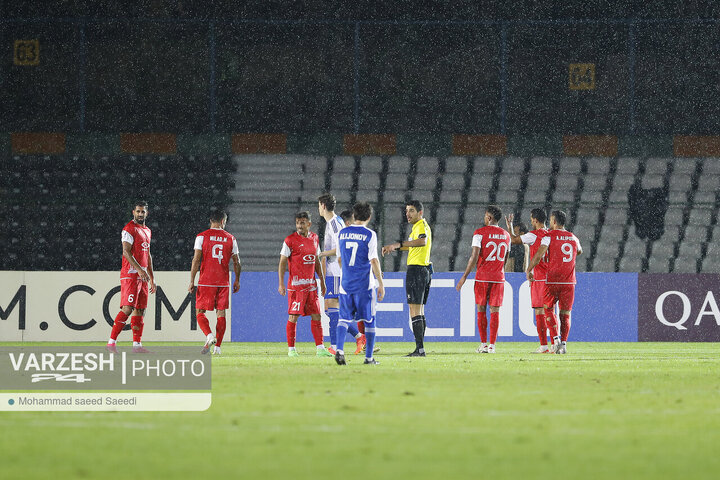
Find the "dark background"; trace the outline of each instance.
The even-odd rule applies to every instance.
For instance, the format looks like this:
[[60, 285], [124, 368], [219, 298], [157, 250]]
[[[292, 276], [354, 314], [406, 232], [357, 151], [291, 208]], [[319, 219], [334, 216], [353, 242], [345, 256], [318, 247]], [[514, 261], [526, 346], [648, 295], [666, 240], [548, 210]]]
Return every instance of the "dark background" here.
[[[646, 2], [544, 2], [525, 1], [397, 2], [161, 1], [109, 2], [39, 0], [24, 2], [4, 2], [0, 8], [0, 44], [4, 53], [0, 68], [1, 131], [226, 133], [231, 132], [288, 133], [501, 133], [511, 135], [608, 133], [617, 135], [670, 134], [708, 134], [720, 132], [719, 31], [720, 6], [707, 2], [668, 1]], [[571, 92], [568, 87], [568, 63], [596, 63], [596, 90]], [[12, 61], [14, 39], [40, 40], [40, 66], [15, 66]]]

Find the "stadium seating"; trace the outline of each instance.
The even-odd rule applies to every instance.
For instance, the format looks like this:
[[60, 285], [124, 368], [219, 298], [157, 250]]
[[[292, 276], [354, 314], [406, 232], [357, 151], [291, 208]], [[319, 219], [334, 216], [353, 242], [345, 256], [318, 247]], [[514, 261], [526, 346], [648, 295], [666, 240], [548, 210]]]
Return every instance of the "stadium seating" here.
[[[17, 156], [9, 159], [0, 173], [0, 194], [8, 200], [1, 219], [8, 249], [0, 267], [7, 269], [105, 270], [119, 267], [118, 231], [129, 218], [132, 198], [145, 197], [151, 204], [148, 222], [154, 233], [153, 250], [156, 269], [189, 269], [193, 235], [205, 227], [208, 210], [214, 206], [228, 209], [230, 220], [228, 229], [237, 236], [245, 270], [275, 270], [283, 238], [294, 230], [294, 212], [303, 209], [313, 213], [313, 230], [322, 233], [325, 221], [317, 214], [317, 195], [329, 190], [338, 198], [338, 212], [361, 200], [373, 203], [376, 213], [370, 226], [378, 231], [380, 243], [392, 243], [410, 232], [404, 217], [405, 200], [416, 197], [426, 205], [426, 217], [434, 230], [433, 260], [438, 270], [463, 270], [469, 254], [471, 234], [482, 222], [485, 205], [496, 203], [528, 225], [530, 208], [561, 208], [569, 212], [569, 226], [580, 238], [585, 252], [578, 260], [579, 271], [707, 272], [720, 268], [713, 243], [720, 239], [717, 216], [720, 205], [720, 159], [605, 157], [449, 157], [266, 155], [244, 155], [232, 157], [156, 156], [106, 157], [76, 156]], [[664, 226], [664, 232], [656, 241], [639, 238], [629, 212], [628, 193], [633, 185], [667, 190], [668, 210], [656, 222]], [[403, 270], [402, 256], [392, 255], [383, 259], [384, 270]]]

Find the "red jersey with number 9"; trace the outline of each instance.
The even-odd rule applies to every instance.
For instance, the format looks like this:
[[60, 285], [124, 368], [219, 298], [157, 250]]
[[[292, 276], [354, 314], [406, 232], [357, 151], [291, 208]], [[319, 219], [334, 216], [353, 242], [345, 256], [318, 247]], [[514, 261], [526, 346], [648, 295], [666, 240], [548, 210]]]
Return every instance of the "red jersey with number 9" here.
[[477, 270], [475, 276], [476, 281], [492, 283], [504, 283], [505, 279], [504, 272], [504, 268], [505, 260], [509, 251], [511, 239], [509, 233], [505, 230], [498, 226], [491, 225], [482, 227], [476, 230], [473, 235], [472, 246], [480, 248], [480, 253], [477, 265]]
[[215, 286], [222, 287], [229, 286], [229, 263], [233, 254], [238, 254], [238, 247], [234, 236], [222, 229], [218, 228], [211, 228], [199, 234], [196, 238], [194, 249], [202, 251], [202, 259], [200, 267], [200, 274], [198, 282], [198, 286]]
[[575, 271], [577, 252], [581, 250], [580, 243], [576, 236], [572, 233], [566, 230], [552, 230], [542, 239], [541, 244], [548, 246], [547, 254], [548, 258], [547, 280], [546, 284], [576, 284], [576, 278]]

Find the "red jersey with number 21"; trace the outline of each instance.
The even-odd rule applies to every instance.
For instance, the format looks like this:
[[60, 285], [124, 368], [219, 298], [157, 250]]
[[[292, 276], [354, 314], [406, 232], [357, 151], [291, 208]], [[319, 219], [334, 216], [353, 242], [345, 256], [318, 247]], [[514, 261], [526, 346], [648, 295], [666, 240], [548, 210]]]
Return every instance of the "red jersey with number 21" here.
[[548, 258], [547, 280], [546, 284], [576, 284], [575, 268], [577, 252], [581, 249], [580, 242], [574, 234], [566, 230], [552, 230], [542, 239], [541, 244], [548, 246], [547, 254]]
[[198, 286], [229, 286], [229, 263], [232, 255], [238, 253], [238, 247], [234, 236], [222, 229], [218, 228], [211, 228], [197, 235], [195, 242], [194, 249], [202, 251], [202, 261], [200, 267], [200, 274], [198, 282]]
[[288, 290], [315, 290], [317, 287], [315, 276], [315, 264], [317, 256], [320, 252], [319, 247], [319, 238], [317, 234], [310, 231], [308, 237], [304, 237], [296, 232], [286, 237], [281, 252], [282, 255], [288, 258], [288, 265], [289, 275], [287, 287]]
[[472, 247], [480, 247], [480, 253], [477, 265], [477, 270], [475, 276], [476, 281], [492, 283], [504, 283], [505, 279], [504, 274], [504, 266], [506, 257], [510, 248], [510, 236], [507, 231], [498, 226], [491, 225], [478, 228], [473, 235]]

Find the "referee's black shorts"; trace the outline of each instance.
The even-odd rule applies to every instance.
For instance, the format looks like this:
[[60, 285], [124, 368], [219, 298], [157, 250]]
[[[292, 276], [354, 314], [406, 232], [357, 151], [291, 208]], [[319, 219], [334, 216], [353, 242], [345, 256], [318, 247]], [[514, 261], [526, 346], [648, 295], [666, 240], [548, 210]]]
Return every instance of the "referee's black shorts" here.
[[430, 266], [413, 265], [409, 265], [407, 269], [406, 284], [407, 304], [426, 304], [430, 288], [432, 273]]

